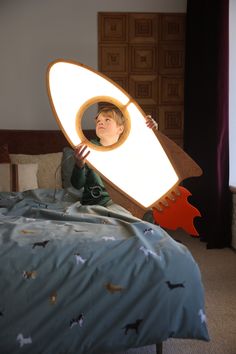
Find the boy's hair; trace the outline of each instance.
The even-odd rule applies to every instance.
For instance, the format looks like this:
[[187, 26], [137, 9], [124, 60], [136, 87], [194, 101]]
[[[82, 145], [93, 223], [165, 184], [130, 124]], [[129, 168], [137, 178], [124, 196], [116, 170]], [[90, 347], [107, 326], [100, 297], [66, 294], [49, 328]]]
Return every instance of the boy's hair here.
[[100, 114], [111, 115], [111, 117], [115, 120], [118, 125], [124, 125], [125, 123], [125, 119], [122, 113], [119, 109], [115, 107], [116, 108], [110, 107], [103, 107], [98, 113], [95, 118], [96, 120]]

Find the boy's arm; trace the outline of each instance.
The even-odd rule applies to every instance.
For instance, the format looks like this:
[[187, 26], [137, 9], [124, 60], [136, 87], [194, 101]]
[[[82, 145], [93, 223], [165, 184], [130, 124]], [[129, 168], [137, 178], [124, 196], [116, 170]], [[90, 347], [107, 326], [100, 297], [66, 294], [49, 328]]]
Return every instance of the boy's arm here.
[[158, 130], [158, 123], [149, 115], [147, 115], [146, 118], [146, 124], [148, 128], [154, 129]]
[[85, 185], [86, 181], [86, 168], [85, 161], [90, 152], [85, 144], [81, 143], [75, 149], [74, 155], [75, 159], [75, 164], [72, 172], [71, 181], [72, 186], [78, 189], [82, 188]]
[[72, 173], [71, 178], [71, 183], [74, 188], [79, 189], [83, 187], [85, 185], [86, 181], [86, 169], [85, 164], [82, 168], [78, 167], [75, 163]]

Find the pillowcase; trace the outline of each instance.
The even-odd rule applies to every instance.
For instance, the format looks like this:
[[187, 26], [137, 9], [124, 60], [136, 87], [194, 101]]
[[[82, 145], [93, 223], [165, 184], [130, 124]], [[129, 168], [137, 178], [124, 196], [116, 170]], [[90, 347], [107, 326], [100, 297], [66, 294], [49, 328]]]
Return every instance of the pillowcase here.
[[6, 144], [2, 144], [4, 145], [0, 145], [0, 164], [3, 163], [10, 163], [10, 158], [8, 150], [8, 145]]
[[40, 188], [51, 189], [58, 188], [58, 189], [62, 187], [61, 174], [61, 169], [62, 151], [57, 153], [53, 153], [36, 155], [14, 154], [10, 154], [10, 158], [12, 163], [19, 164], [25, 163], [29, 164], [30, 163], [34, 163], [38, 164], [38, 187]]
[[21, 192], [27, 190], [34, 189], [38, 189], [38, 183], [37, 179], [38, 165], [36, 164], [18, 164], [0, 163], [0, 192], [8, 192], [17, 191]]
[[73, 149], [69, 147], [65, 147], [64, 149], [63, 147], [63, 153], [62, 160], [61, 171], [62, 187], [64, 188], [68, 188], [72, 186], [70, 181], [71, 177], [75, 162], [74, 155], [74, 151]]

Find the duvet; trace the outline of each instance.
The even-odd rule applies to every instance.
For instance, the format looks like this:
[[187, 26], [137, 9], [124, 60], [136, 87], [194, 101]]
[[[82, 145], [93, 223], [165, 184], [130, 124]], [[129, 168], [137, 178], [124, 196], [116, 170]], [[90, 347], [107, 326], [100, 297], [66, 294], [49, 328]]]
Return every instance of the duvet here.
[[5, 354], [23, 353], [38, 354], [86, 354], [111, 352], [158, 343], [170, 338], [186, 338], [208, 340], [208, 335], [204, 303], [204, 291], [198, 266], [185, 246], [173, 240], [162, 228], [124, 213], [98, 206], [83, 207], [67, 190], [54, 191], [41, 189], [20, 193], [0, 193], [0, 353]]

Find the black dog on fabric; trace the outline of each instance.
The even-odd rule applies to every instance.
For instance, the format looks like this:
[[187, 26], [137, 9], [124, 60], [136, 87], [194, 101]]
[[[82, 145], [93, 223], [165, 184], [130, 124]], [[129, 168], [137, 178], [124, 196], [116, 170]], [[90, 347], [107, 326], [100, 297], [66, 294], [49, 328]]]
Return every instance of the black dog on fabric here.
[[143, 319], [137, 319], [134, 323], [130, 323], [123, 327], [122, 329], [125, 329], [125, 335], [127, 335], [128, 331], [131, 330], [135, 330], [136, 334], [138, 334], [140, 324], [142, 323]]
[[74, 327], [76, 325], [80, 325], [78, 326], [82, 327], [84, 319], [84, 317], [82, 313], [77, 317], [72, 319], [71, 318], [70, 324], [70, 328]]
[[176, 288], [183, 288], [185, 287], [183, 283], [171, 283], [170, 281], [166, 281], [166, 285], [167, 284], [169, 289], [172, 290]]
[[38, 242], [34, 243], [32, 247], [33, 248], [37, 247], [36, 246], [45, 248], [47, 244], [49, 241], [50, 240], [44, 240], [46, 241]]

